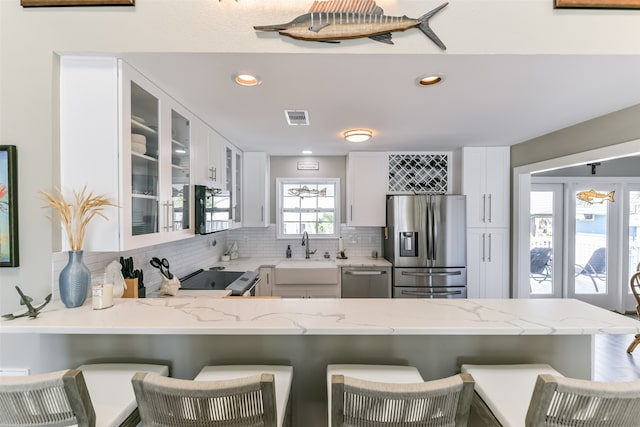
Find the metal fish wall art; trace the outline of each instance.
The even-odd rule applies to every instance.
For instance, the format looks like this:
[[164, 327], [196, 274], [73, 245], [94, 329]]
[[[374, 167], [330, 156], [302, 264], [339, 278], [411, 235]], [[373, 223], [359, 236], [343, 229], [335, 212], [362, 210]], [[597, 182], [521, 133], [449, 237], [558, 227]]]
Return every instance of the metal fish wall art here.
[[279, 34], [302, 40], [339, 43], [339, 40], [367, 37], [376, 41], [388, 44], [393, 44], [391, 32], [402, 31], [416, 27], [421, 31], [443, 50], [446, 50], [446, 46], [429, 26], [429, 19], [449, 4], [446, 2], [416, 19], [405, 16], [387, 16], [381, 7], [377, 6], [374, 0], [315, 0], [308, 13], [299, 16], [288, 23], [275, 25], [253, 26], [256, 31], [277, 31]]

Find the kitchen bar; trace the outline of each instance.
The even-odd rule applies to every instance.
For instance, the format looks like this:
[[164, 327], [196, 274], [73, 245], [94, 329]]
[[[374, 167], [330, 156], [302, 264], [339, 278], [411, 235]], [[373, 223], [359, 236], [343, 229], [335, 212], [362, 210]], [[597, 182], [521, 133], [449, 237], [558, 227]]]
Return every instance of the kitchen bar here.
[[462, 363], [549, 363], [566, 376], [591, 379], [593, 366], [593, 336], [597, 334], [634, 334], [640, 332], [640, 322], [575, 300], [565, 299], [528, 300], [468, 299], [450, 300], [379, 299], [313, 299], [203, 298], [199, 295], [148, 299], [118, 300], [112, 309], [94, 311], [88, 303], [77, 309], [66, 309], [58, 302], [51, 303], [38, 318], [0, 322], [0, 347], [13, 349], [2, 356], [6, 365], [31, 367], [33, 373], [61, 369], [91, 361], [145, 359], [162, 360], [171, 363], [171, 375], [181, 378], [192, 378], [203, 365], [215, 364], [255, 363], [290, 364], [294, 367], [294, 425], [323, 425], [326, 415], [326, 387], [324, 373], [328, 363], [390, 363], [415, 365], [426, 380], [454, 374]]

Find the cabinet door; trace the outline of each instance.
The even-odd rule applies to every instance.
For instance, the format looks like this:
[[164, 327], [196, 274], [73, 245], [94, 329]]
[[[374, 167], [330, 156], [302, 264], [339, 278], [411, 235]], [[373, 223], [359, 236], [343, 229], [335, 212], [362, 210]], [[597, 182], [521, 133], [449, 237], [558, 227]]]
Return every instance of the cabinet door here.
[[177, 105], [172, 105], [170, 113], [170, 150], [171, 168], [170, 193], [166, 199], [169, 206], [166, 229], [170, 232], [181, 232], [188, 233], [192, 226], [193, 221], [190, 207], [193, 196], [191, 193], [192, 189], [191, 180], [192, 172], [191, 157], [192, 149], [191, 145], [192, 137], [192, 118], [188, 112]]
[[467, 294], [468, 298], [479, 298], [484, 296], [484, 271], [486, 255], [485, 243], [486, 239], [486, 234], [484, 229], [477, 228], [467, 230]]
[[385, 226], [386, 206], [387, 168], [387, 153], [371, 153], [357, 152], [349, 153], [347, 161], [347, 225], [352, 226]]
[[243, 167], [244, 171], [243, 178], [243, 220], [242, 222], [244, 227], [267, 227], [270, 222], [269, 215], [270, 203], [269, 205], [270, 191], [269, 156], [263, 152], [243, 152]]
[[307, 293], [307, 298], [340, 298], [340, 291], [338, 286], [332, 285], [323, 286], [321, 285], [315, 285], [308, 288]]
[[487, 256], [485, 264], [485, 298], [509, 298], [509, 229], [495, 229], [487, 229], [487, 238], [486, 242], [487, 246]]
[[487, 220], [487, 197], [485, 193], [486, 185], [486, 171], [485, 167], [486, 155], [486, 149], [483, 147], [464, 147], [462, 153], [462, 167], [463, 171], [462, 188], [462, 192], [467, 198], [467, 227], [485, 227]]
[[269, 267], [262, 267], [259, 271], [260, 282], [257, 287], [256, 292], [256, 296], [272, 296], [272, 283], [274, 276], [274, 269]]
[[207, 176], [209, 181], [209, 185], [214, 188], [226, 189], [225, 162], [226, 159], [225, 155], [226, 141], [215, 130], [208, 128], [208, 159]]
[[509, 227], [510, 179], [509, 180], [510, 164], [510, 149], [507, 147], [492, 147], [486, 149], [486, 187], [485, 192], [487, 200], [486, 205], [487, 209], [486, 216], [487, 220], [486, 227]]
[[167, 153], [162, 146], [165, 128], [161, 127], [163, 105], [162, 92], [129, 66], [123, 66], [123, 85], [122, 89], [123, 103], [128, 107], [124, 109], [123, 126], [123, 170], [122, 174], [125, 203], [123, 210], [124, 245], [122, 249], [143, 246], [161, 242], [161, 218], [162, 186], [161, 179], [163, 158]]

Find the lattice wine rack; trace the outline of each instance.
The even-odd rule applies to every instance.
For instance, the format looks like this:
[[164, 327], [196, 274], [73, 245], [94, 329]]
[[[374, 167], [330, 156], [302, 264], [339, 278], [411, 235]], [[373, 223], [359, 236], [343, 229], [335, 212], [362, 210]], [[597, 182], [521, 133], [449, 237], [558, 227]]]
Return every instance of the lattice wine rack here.
[[449, 153], [444, 154], [389, 154], [388, 171], [388, 193], [447, 193], [448, 185]]

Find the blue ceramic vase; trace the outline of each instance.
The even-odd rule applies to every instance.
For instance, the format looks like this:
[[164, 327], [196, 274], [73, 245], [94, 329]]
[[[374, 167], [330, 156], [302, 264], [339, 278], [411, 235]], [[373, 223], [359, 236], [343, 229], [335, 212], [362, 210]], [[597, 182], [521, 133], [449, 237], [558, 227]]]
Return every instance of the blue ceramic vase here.
[[60, 273], [59, 280], [59, 287], [61, 300], [67, 308], [72, 308], [81, 306], [85, 301], [87, 297], [91, 276], [88, 268], [83, 261], [83, 251], [69, 251], [69, 259], [67, 264]]

